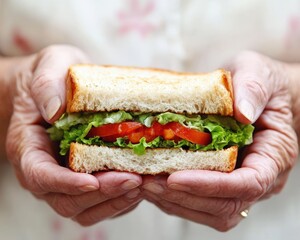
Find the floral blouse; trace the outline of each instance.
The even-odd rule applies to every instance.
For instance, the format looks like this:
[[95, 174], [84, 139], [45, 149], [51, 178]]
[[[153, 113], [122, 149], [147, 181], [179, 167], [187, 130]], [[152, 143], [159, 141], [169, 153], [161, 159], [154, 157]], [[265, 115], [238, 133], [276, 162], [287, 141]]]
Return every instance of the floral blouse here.
[[[52, 44], [71, 44], [77, 46], [87, 53], [95, 63], [155, 67], [188, 71], [208, 71], [221, 67], [238, 52], [247, 49], [257, 51], [274, 58], [286, 61], [300, 61], [300, 0], [226, 0], [109, 0], [51, 0], [46, 1], [30, 0], [0, 0], [0, 55], [13, 56], [30, 54]], [[10, 166], [0, 166], [0, 239], [29, 239], [61, 240], [70, 239], [74, 240], [167, 239], [177, 240], [202, 239], [284, 239], [297, 239], [300, 226], [300, 191], [296, 184], [299, 180], [296, 175], [292, 175], [290, 182], [281, 195], [255, 205], [249, 217], [229, 233], [219, 233], [210, 228], [167, 215], [149, 203], [143, 202], [136, 210], [122, 217], [105, 221], [88, 228], [81, 227], [70, 220], [60, 217], [45, 203], [37, 200], [28, 192], [20, 187]]]

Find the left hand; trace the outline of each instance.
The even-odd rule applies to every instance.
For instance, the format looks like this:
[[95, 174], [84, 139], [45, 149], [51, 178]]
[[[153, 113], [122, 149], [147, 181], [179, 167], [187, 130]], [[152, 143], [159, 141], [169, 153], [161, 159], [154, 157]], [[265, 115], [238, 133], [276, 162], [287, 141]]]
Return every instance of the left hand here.
[[65, 45], [54, 45], [43, 49], [38, 53], [18, 59], [13, 59], [12, 67], [5, 71], [10, 81], [8, 97], [11, 97], [11, 115], [6, 142], [7, 156], [21, 185], [39, 199], [44, 200], [61, 216], [70, 218], [82, 225], [87, 226], [129, 211], [135, 208], [141, 200], [139, 187], [143, 179], [137, 174], [121, 172], [107, 172], [91, 174], [73, 172], [69, 169], [59, 164], [54, 145], [44, 127], [57, 120], [65, 110], [66, 102], [65, 91], [65, 79], [68, 67], [73, 64], [90, 62], [88, 58], [79, 48]]
[[244, 150], [241, 167], [229, 173], [199, 170], [175, 172], [169, 176], [144, 176], [143, 193], [145, 198], [166, 212], [195, 222], [207, 225], [221, 231], [227, 231], [239, 223], [244, 218], [240, 213], [249, 208], [256, 202], [279, 192], [284, 186], [290, 171], [294, 165], [298, 154], [298, 146], [296, 134], [292, 126], [291, 96], [289, 90], [289, 82], [283, 64], [253, 52], [243, 52], [229, 66], [233, 76], [235, 118], [242, 123], [254, 123], [256, 130], [253, 143]]

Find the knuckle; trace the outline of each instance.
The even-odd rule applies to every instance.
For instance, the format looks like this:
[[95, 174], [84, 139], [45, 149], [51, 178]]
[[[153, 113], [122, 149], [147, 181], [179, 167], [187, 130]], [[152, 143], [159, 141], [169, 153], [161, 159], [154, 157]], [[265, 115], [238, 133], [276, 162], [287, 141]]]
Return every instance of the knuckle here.
[[33, 93], [37, 93], [42, 89], [50, 87], [52, 83], [52, 79], [53, 79], [56, 77], [52, 75], [54, 74], [52, 73], [46, 69], [43, 69], [35, 75], [32, 81], [31, 88]]
[[172, 216], [176, 215], [175, 213], [181, 214], [180, 213], [180, 208], [175, 208], [175, 205], [166, 201], [159, 201], [157, 204], [165, 213]]
[[238, 213], [239, 213], [242, 205], [242, 201], [239, 199], [227, 199], [223, 201], [222, 202], [219, 208], [219, 209], [216, 213], [217, 216], [222, 216], [222, 218], [226, 219], [231, 218]]
[[128, 201], [127, 201], [124, 199], [117, 201], [111, 201], [109, 205], [109, 207], [113, 213], [118, 213], [128, 206]]
[[[260, 170], [256, 169], [252, 169], [251, 178], [245, 177], [246, 176], [241, 176], [241, 181], [244, 182], [243, 189], [242, 187], [241, 191], [237, 197], [239, 199], [246, 202], [254, 202], [256, 201], [267, 192], [270, 185], [271, 185], [273, 174], [267, 173], [268, 172], [261, 173]], [[257, 168], [261, 168], [265, 170], [266, 171], [270, 171], [261, 165], [261, 166]]]
[[284, 163], [283, 165], [281, 161], [281, 165], [284, 167], [278, 168], [282, 171], [280, 172], [289, 171], [295, 166], [299, 153], [299, 147], [298, 143], [297, 136], [292, 127], [290, 127], [290, 128], [287, 132], [289, 133], [287, 137], [287, 133], [282, 139], [283, 144], [284, 143], [283, 147], [281, 144], [281, 153]]
[[258, 102], [261, 103], [267, 103], [269, 97], [268, 90], [266, 84], [264, 84], [264, 82], [256, 76], [249, 73], [247, 74], [249, 75], [245, 76], [247, 79], [248, 80], [244, 83], [245, 85], [245, 89], [250, 92], [252, 96], [255, 96]]
[[114, 197], [113, 194], [110, 193], [111, 190], [109, 189], [107, 189], [100, 185], [100, 191], [98, 192], [99, 194], [99, 198], [102, 198], [107, 200], [112, 198]]
[[245, 200], [251, 201], [255, 201], [265, 194], [267, 192], [269, 184], [268, 185], [269, 180], [262, 179], [262, 177], [260, 176], [258, 177], [257, 177], [255, 182], [253, 182], [253, 183], [249, 189], [248, 188], [247, 195], [246, 193], [247, 199]]
[[25, 185], [26, 185], [28, 190], [35, 193], [43, 192], [43, 187], [41, 182], [43, 178], [44, 178], [43, 173], [39, 164], [31, 164], [30, 166], [26, 166], [25, 172], [24, 176], [26, 176], [25, 181], [26, 182]]
[[73, 217], [77, 212], [78, 211], [78, 207], [74, 200], [73, 200], [71, 196], [67, 195], [59, 194], [55, 194], [55, 195], [50, 203], [54, 210], [60, 215], [64, 217], [69, 218]]

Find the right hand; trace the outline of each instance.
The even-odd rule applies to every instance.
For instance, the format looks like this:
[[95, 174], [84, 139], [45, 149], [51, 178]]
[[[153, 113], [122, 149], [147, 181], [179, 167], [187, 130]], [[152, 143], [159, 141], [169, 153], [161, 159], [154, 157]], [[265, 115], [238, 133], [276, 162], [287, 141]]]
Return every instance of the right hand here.
[[45, 200], [60, 215], [71, 218], [83, 225], [91, 225], [104, 219], [118, 215], [133, 209], [141, 200], [139, 187], [142, 183], [141, 177], [137, 174], [113, 172], [104, 172], [93, 175], [82, 173], [76, 173], [58, 164], [52, 147], [52, 143], [47, 134], [44, 126], [57, 120], [65, 110], [66, 105], [65, 96], [65, 79], [69, 65], [77, 63], [88, 62], [87, 57], [78, 49], [68, 46], [52, 46], [44, 49], [38, 53], [30, 56], [18, 59], [12, 72], [8, 71], [10, 75], [11, 103], [13, 108], [6, 141], [6, 149], [8, 157], [14, 168], [17, 177], [22, 186], [32, 192], [37, 198]]
[[[212, 227], [220, 231], [228, 231], [244, 219], [241, 213], [250, 208], [259, 200], [268, 198], [282, 190], [288, 178], [289, 173], [295, 165], [298, 155], [298, 146], [297, 137], [292, 125], [293, 116], [291, 99], [293, 95], [290, 90], [291, 88], [297, 90], [299, 81], [293, 86], [290, 80], [289, 76], [283, 64], [260, 54], [253, 52], [242, 52], [228, 66], [232, 73], [233, 77], [235, 118], [244, 124], [253, 123], [256, 129], [253, 138], [253, 143], [245, 148], [241, 156], [241, 166], [230, 173], [224, 173], [216, 171], [198, 170], [188, 170], [175, 172], [168, 177], [145, 177], [143, 186], [145, 198], [156, 205], [165, 212]], [[297, 108], [299, 113], [299, 104]]]

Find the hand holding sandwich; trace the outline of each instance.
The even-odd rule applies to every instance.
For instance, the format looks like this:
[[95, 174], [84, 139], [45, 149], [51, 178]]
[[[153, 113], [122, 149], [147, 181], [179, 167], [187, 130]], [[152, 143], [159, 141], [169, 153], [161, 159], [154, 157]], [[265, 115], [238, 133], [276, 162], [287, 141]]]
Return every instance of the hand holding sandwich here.
[[[176, 172], [168, 177], [148, 177], [144, 179], [144, 194], [148, 200], [152, 202], [169, 214], [176, 215], [214, 228], [221, 231], [227, 231], [240, 222], [243, 218], [240, 213], [249, 208], [258, 200], [269, 197], [282, 189], [295, 162], [298, 155], [297, 137], [293, 128], [293, 118], [298, 119], [300, 105], [296, 105], [299, 101], [296, 94], [299, 84], [300, 68], [295, 66], [290, 71], [290, 66], [277, 62], [258, 54], [250, 52], [241, 53], [228, 67], [232, 71], [235, 102], [235, 118], [243, 123], [255, 123], [256, 131], [254, 135], [253, 144], [247, 147], [242, 157], [241, 167], [228, 174], [214, 171], [186, 171]], [[294, 103], [292, 106], [291, 97]]]
[[73, 218], [82, 223], [95, 223], [106, 218], [119, 214], [135, 206], [140, 200], [138, 187], [142, 182], [141, 177], [137, 175], [128, 173], [118, 173], [112, 172], [95, 174], [95, 175], [76, 173], [64, 167], [59, 166], [56, 160], [56, 156], [52, 148], [52, 144], [45, 130], [46, 121], [50, 123], [57, 119], [63, 112], [65, 107], [65, 76], [69, 65], [88, 61], [85, 55], [76, 48], [65, 46], [54, 46], [44, 49], [39, 53], [28, 57], [0, 59], [1, 79], [2, 90], [0, 95], [3, 104], [1, 110], [1, 124], [8, 124], [10, 118], [6, 144], [8, 157], [22, 186], [32, 192], [37, 198], [45, 200], [57, 212], [63, 216]]
[[[228, 174], [215, 171], [203, 171], [199, 170], [176, 172], [167, 177], [144, 177], [144, 197], [158, 205], [162, 210], [199, 223], [205, 224], [220, 230], [227, 230], [237, 224], [241, 219], [240, 212], [262, 197], [280, 190], [284, 183], [297, 155], [297, 141], [292, 125], [292, 119], [289, 100], [290, 94], [287, 87], [286, 74], [281, 72], [281, 65], [269, 59], [253, 54], [244, 54], [232, 65], [235, 100], [235, 118], [244, 123], [256, 122], [257, 132], [254, 137], [254, 142], [245, 152], [242, 167]], [[39, 198], [46, 200], [60, 215], [71, 217], [83, 225], [90, 225], [109, 217], [124, 213], [134, 208], [141, 200], [141, 195], [138, 187], [142, 184], [142, 176], [130, 173], [104, 172], [93, 175], [82, 173], [76, 173], [57, 164], [56, 157], [44, 127], [46, 122], [53, 123], [63, 113], [66, 105], [65, 98], [65, 79], [66, 71], [69, 65], [87, 61], [84, 55], [73, 48], [59, 46], [45, 49], [37, 55], [15, 60], [10, 60], [6, 72], [10, 81], [3, 80], [9, 90], [5, 91], [8, 110], [11, 106], [13, 111], [5, 111], [6, 120], [11, 117], [7, 140], [7, 152], [21, 184]], [[244, 103], [241, 99], [248, 99]]]

